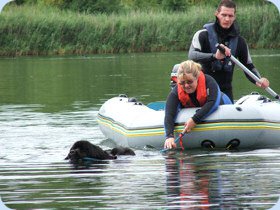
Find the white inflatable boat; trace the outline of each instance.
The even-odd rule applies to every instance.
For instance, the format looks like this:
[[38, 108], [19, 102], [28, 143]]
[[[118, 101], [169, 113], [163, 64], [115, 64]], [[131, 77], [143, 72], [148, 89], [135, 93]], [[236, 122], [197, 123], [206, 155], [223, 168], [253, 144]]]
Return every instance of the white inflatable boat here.
[[[183, 144], [185, 149], [191, 149], [204, 147], [219, 148], [271, 148], [280, 146], [280, 105], [279, 101], [272, 101], [264, 96], [256, 94], [247, 95], [241, 98], [233, 105], [223, 105], [219, 106], [218, 110], [205, 119], [203, 123], [199, 124], [189, 133], [183, 136]], [[158, 102], [152, 103], [146, 106], [139, 102], [130, 99], [125, 96], [118, 96], [110, 99], [103, 104], [100, 109], [98, 115], [98, 122], [101, 130], [107, 139], [111, 139], [118, 145], [141, 149], [148, 145], [158, 149], [162, 149], [165, 141], [164, 124], [164, 102]], [[182, 131], [185, 121], [195, 113], [198, 108], [187, 108], [181, 110], [177, 117], [175, 130], [177, 135]]]

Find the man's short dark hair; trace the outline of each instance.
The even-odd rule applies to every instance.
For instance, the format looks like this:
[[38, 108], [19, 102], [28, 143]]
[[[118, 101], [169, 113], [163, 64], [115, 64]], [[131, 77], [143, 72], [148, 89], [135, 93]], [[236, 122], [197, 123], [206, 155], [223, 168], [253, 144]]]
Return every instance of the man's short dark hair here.
[[219, 12], [220, 11], [222, 6], [229, 8], [234, 8], [234, 9], [236, 13], [236, 3], [235, 5], [234, 1], [230, 0], [221, 0], [221, 1], [218, 6], [217, 11]]

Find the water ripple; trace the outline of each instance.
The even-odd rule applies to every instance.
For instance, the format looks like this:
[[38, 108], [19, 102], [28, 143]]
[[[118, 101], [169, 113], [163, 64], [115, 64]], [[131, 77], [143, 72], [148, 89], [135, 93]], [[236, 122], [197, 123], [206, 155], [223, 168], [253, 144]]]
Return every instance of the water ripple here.
[[280, 157], [279, 148], [248, 151], [201, 151], [171, 152], [163, 155], [159, 151], [151, 150], [136, 150], [136, 156], [120, 157], [115, 160], [106, 161], [86, 167], [76, 169], [64, 159], [70, 148], [75, 141], [85, 139], [106, 148], [108, 144], [98, 127], [96, 120], [97, 110], [89, 108], [55, 113], [41, 112], [41, 105], [19, 106], [0, 106], [0, 136], [1, 142], [0, 165], [0, 178], [1, 198], [8, 207], [15, 209], [135, 209], [263, 209], [269, 208], [278, 200], [280, 184]]

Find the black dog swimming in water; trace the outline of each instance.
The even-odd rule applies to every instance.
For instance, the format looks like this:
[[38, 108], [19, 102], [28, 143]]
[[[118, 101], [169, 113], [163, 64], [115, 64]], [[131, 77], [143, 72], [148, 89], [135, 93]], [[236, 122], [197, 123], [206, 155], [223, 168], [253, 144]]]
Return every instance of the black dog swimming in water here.
[[70, 150], [70, 151], [65, 159], [66, 160], [70, 160], [71, 163], [76, 164], [82, 162], [87, 159], [98, 160], [108, 160], [117, 159], [118, 154], [119, 155], [135, 155], [134, 151], [132, 149], [125, 147], [117, 147], [110, 150], [105, 151], [101, 148], [89, 142], [89, 141], [82, 140], [74, 143]]
[[130, 155], [134, 156], [135, 154], [133, 150], [129, 148], [125, 147], [115, 147], [117, 148], [113, 148], [110, 152], [109, 150], [109, 153], [114, 156], [123, 155]]

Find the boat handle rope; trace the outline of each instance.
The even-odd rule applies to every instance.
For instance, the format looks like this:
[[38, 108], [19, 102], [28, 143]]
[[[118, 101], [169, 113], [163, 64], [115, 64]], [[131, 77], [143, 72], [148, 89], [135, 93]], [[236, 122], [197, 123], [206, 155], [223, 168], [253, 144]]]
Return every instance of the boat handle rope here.
[[[174, 142], [177, 144], [180, 143], [181, 149], [184, 150], [183, 141], [183, 137], [186, 133], [186, 127], [179, 135], [175, 140]], [[168, 148], [165, 148], [159, 151], [162, 153], [166, 152], [171, 149]]]

